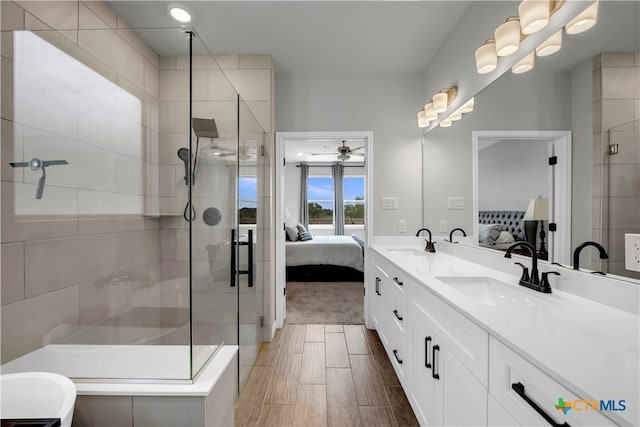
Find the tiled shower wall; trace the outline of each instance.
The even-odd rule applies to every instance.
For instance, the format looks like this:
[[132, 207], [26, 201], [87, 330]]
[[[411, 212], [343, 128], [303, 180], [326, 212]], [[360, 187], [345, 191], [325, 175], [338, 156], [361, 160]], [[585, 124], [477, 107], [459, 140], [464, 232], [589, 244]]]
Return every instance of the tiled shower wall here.
[[[605, 265], [600, 265], [594, 250], [594, 268], [598, 269], [603, 267], [610, 273], [631, 277], [640, 278], [640, 274], [624, 270], [624, 233], [640, 233], [640, 52], [605, 52], [593, 59], [594, 79], [593, 130], [594, 134], [593, 207], [593, 240], [600, 242], [607, 248], [610, 258]], [[610, 144], [618, 144], [618, 154], [608, 154]]]
[[[86, 327], [118, 316], [134, 307], [157, 306], [158, 290], [154, 285], [160, 276], [160, 241], [159, 220], [147, 216], [157, 203], [158, 186], [157, 173], [159, 57], [109, 9], [100, 2], [16, 2], [2, 1], [2, 363], [49, 343], [70, 340]], [[8, 162], [27, 161], [33, 157], [49, 160], [66, 159], [69, 165], [48, 167], [43, 199], [35, 200], [35, 193], [40, 172], [8, 167]], [[138, 338], [115, 336], [91, 336], [95, 343], [130, 343]], [[145, 316], [146, 326], [159, 326], [159, 317]]]

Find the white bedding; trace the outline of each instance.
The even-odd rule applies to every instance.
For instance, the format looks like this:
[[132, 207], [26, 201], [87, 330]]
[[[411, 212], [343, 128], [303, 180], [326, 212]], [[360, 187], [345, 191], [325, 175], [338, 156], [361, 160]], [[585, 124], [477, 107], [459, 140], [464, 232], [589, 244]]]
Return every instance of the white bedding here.
[[351, 236], [318, 235], [314, 235], [312, 240], [304, 241], [286, 242], [286, 266], [315, 265], [335, 265], [349, 267], [353, 268], [359, 271], [364, 271], [364, 260], [362, 248]]

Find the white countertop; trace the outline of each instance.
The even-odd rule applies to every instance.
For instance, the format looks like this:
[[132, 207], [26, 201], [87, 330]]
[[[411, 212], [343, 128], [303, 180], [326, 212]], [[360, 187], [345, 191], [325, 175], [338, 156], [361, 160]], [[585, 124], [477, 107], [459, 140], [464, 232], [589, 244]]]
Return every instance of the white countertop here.
[[[390, 251], [401, 246], [397, 241], [390, 244], [373, 244], [372, 249], [390, 261], [453, 307], [583, 399], [606, 400], [627, 400], [627, 409], [623, 412], [606, 412], [607, 416], [618, 423], [640, 425], [640, 316], [565, 292], [555, 290], [550, 294], [544, 294], [518, 285], [519, 277], [508, 274], [441, 252], [416, 256]], [[514, 290], [521, 293], [526, 304], [503, 304], [489, 305], [478, 303], [435, 277], [440, 276], [487, 276], [508, 284], [513, 284]], [[552, 288], [556, 276], [549, 276]], [[530, 268], [531, 260], [523, 262]]]

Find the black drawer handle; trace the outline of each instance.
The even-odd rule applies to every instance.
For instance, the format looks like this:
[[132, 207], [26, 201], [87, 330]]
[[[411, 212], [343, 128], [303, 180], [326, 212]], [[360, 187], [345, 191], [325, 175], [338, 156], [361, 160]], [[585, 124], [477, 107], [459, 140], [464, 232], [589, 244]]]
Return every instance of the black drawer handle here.
[[399, 281], [397, 277], [395, 277], [394, 276], [393, 281], [400, 286], [403, 286], [403, 282]]
[[541, 408], [530, 398], [526, 395], [525, 391], [525, 387], [522, 383], [518, 382], [519, 383], [513, 383], [511, 387], [522, 399], [526, 402], [540, 415], [552, 426], [557, 427], [571, 427], [568, 423], [565, 422], [561, 424], [558, 423], [549, 415]]
[[393, 310], [393, 313], [398, 320], [402, 321], [403, 319], [404, 318], [398, 315], [398, 310]]
[[399, 359], [398, 355], [398, 351], [394, 349], [393, 352], [395, 358], [399, 364], [402, 364], [403, 362], [403, 360]]
[[378, 277], [376, 277], [375, 282], [375, 291], [377, 295], [381, 296], [380, 289], [380, 285], [381, 279]]
[[436, 369], [438, 365], [437, 361], [436, 360], [436, 351], [440, 352], [439, 351], [440, 349], [439, 345], [434, 345], [432, 348], [432, 360], [433, 364], [432, 373], [432, 377], [437, 380], [440, 378], [438, 373], [436, 373]]
[[431, 336], [427, 336], [426, 338], [425, 336], [425, 367], [430, 369], [433, 366], [428, 361], [429, 343], [430, 343], [432, 339]]

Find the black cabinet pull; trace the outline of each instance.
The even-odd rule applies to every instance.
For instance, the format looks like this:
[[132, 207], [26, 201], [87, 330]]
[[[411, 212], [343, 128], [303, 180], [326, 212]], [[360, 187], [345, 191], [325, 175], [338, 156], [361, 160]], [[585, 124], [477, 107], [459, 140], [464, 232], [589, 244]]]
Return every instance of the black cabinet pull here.
[[392, 352], [393, 352], [395, 358], [399, 364], [402, 364], [403, 362], [403, 360], [399, 359], [398, 355], [398, 351], [394, 349]]
[[400, 286], [403, 286], [403, 282], [399, 281], [397, 277], [395, 277], [394, 276], [393, 281]]
[[511, 387], [522, 399], [526, 402], [541, 416], [553, 427], [570, 427], [570, 425], [565, 422], [561, 424], [557, 422], [541, 408], [530, 398], [526, 395], [525, 391], [525, 387], [522, 383], [518, 382], [519, 383], [513, 383]]
[[430, 364], [428, 360], [429, 344], [432, 340], [431, 336], [427, 336], [426, 338], [425, 336], [425, 367], [431, 369], [429, 368], [432, 368], [431, 362]]
[[236, 287], [235, 281], [236, 271], [236, 252], [235, 229], [231, 229], [231, 237], [230, 246], [231, 250], [230, 271], [230, 287]]
[[402, 321], [403, 319], [404, 318], [398, 315], [398, 310], [393, 310], [393, 313], [398, 320]]
[[436, 373], [436, 369], [438, 365], [437, 361], [436, 360], [436, 351], [438, 351], [438, 353], [440, 349], [439, 345], [434, 345], [432, 348], [432, 360], [433, 364], [432, 373], [432, 377], [437, 380], [440, 378], [439, 373]]
[[377, 295], [381, 296], [380, 289], [380, 283], [381, 279], [378, 277], [376, 277], [375, 282], [375, 291]]

